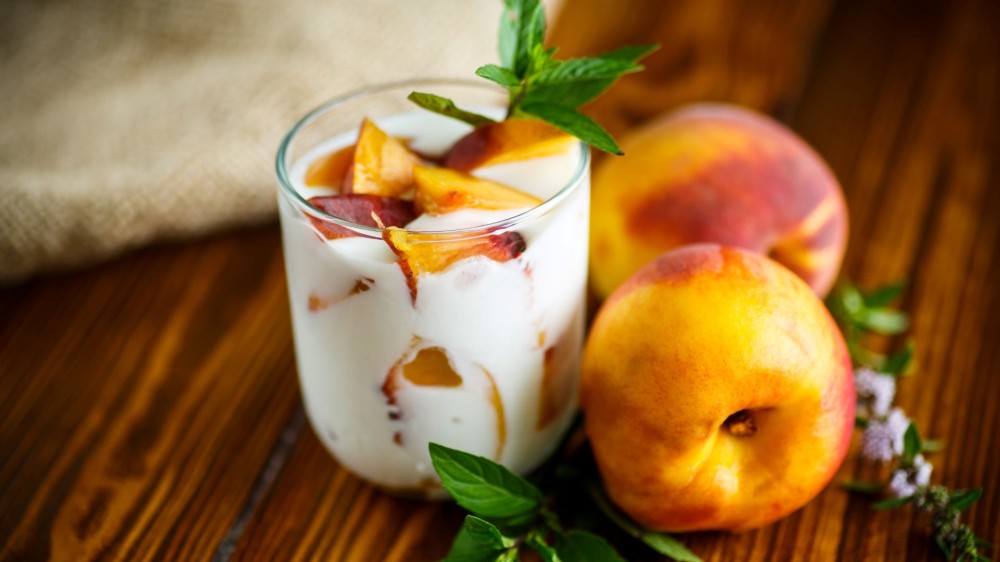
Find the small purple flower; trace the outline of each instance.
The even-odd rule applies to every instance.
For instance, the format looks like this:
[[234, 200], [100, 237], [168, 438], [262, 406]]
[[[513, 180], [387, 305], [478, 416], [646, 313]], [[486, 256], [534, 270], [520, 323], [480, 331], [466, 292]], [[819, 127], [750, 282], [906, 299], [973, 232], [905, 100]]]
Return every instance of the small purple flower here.
[[914, 457], [913, 474], [913, 482], [918, 486], [927, 486], [930, 481], [930, 476], [933, 468], [931, 464], [926, 461], [922, 455], [919, 454]]
[[908, 497], [914, 495], [920, 487], [924, 487], [929, 484], [932, 467], [923, 456], [918, 454], [915, 457], [911, 466], [894, 470], [889, 483], [889, 491], [895, 497]]
[[899, 408], [893, 408], [885, 418], [870, 420], [862, 436], [861, 455], [873, 461], [885, 462], [903, 453], [904, 447], [904, 434], [909, 424], [909, 420]]
[[901, 469], [893, 471], [888, 487], [891, 495], [898, 498], [907, 497], [911, 496], [916, 493], [917, 487], [910, 480], [909, 476], [905, 470]]
[[859, 398], [859, 415], [881, 417], [887, 414], [896, 393], [896, 382], [895, 378], [867, 367], [861, 367], [855, 370], [854, 377], [856, 392]]

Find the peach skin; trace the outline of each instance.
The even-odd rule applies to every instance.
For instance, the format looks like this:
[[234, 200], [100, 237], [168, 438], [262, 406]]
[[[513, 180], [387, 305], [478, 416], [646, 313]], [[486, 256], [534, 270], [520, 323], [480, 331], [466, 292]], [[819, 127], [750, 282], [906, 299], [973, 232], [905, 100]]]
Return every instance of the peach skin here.
[[719, 104], [697, 104], [677, 110], [623, 138], [624, 158], [604, 158], [594, 170], [591, 248], [591, 282], [596, 293], [603, 299], [638, 269], [668, 249], [692, 243], [711, 242], [748, 249], [774, 258], [804, 279], [820, 297], [826, 294], [835, 280], [847, 243], [847, 212], [841, 188], [826, 164], [807, 144], [787, 128], [768, 117], [738, 107]]
[[701, 243], [672, 250], [644, 267], [610, 296], [599, 311], [586, 344], [582, 363], [581, 396], [587, 431], [606, 490], [613, 502], [637, 521], [651, 528], [679, 532], [711, 529], [740, 531], [768, 524], [805, 505], [829, 483], [846, 454], [853, 430], [855, 401], [851, 364], [844, 340], [822, 303], [804, 282], [782, 266], [758, 253]]

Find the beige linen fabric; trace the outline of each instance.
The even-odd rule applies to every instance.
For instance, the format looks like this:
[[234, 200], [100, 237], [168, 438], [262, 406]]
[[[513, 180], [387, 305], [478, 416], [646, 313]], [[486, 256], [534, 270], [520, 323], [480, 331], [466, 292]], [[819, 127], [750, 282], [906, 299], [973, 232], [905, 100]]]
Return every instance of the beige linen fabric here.
[[495, 36], [502, 4], [497, 0], [16, 0], [0, 9], [0, 199], [0, 284], [26, 279], [35, 273], [91, 263], [156, 239], [189, 237], [223, 228], [269, 220], [275, 213], [274, 155], [281, 136], [303, 113], [329, 98], [367, 84], [412, 77], [471, 76], [478, 65], [495, 60]]

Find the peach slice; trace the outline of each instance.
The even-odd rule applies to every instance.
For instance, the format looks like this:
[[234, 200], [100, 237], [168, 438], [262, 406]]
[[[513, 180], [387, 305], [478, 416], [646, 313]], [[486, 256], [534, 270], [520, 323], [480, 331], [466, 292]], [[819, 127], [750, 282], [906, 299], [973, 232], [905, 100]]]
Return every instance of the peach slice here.
[[[396, 198], [362, 194], [342, 194], [340, 195], [311, 197], [308, 201], [313, 206], [333, 216], [361, 225], [374, 227], [378, 226], [373, 217], [373, 213], [379, 217], [383, 225], [394, 226], [403, 226], [413, 220], [416, 216], [412, 202]], [[348, 229], [313, 217], [309, 217], [314, 227], [328, 239], [333, 239], [356, 235]]]
[[540, 199], [505, 185], [445, 168], [431, 168], [417, 165], [414, 169], [414, 178], [416, 186], [414, 200], [418, 213], [436, 215], [443, 214], [466, 208], [489, 210], [513, 209], [537, 206], [542, 203]]
[[361, 194], [369, 194], [385, 196], [399, 196], [408, 190], [413, 184], [413, 167], [420, 162], [419, 158], [398, 139], [390, 136], [366, 118], [362, 123], [354, 154], [353, 162], [349, 169], [345, 185], [345, 191]]
[[355, 145], [350, 145], [336, 151], [324, 158], [318, 159], [311, 163], [305, 175], [305, 184], [310, 187], [331, 187], [339, 189], [343, 189], [349, 170], [353, 165]]
[[445, 165], [450, 168], [467, 172], [477, 168], [504, 163], [555, 155], [566, 151], [576, 142], [575, 138], [544, 122], [535, 119], [516, 118], [488, 124], [478, 127], [457, 142], [450, 150], [445, 160]]
[[[389, 418], [394, 421], [405, 420], [407, 415], [401, 409], [399, 394], [404, 384], [410, 384], [421, 387], [457, 388], [462, 386], [464, 381], [453, 365], [445, 349], [436, 346], [421, 349], [411, 358], [406, 361], [401, 360], [391, 368], [382, 385], [381, 391], [390, 407]], [[489, 386], [489, 401], [494, 410], [496, 418], [497, 443], [493, 459], [499, 460], [506, 445], [507, 425], [505, 409], [495, 380], [492, 374], [477, 364], [475, 370], [485, 376]], [[402, 430], [393, 433], [393, 442], [403, 447], [405, 440]], [[414, 345], [420, 345], [420, 338], [415, 338]]]
[[412, 300], [416, 301], [416, 279], [420, 274], [438, 272], [462, 259], [477, 256], [482, 256], [497, 262], [504, 262], [517, 258], [526, 248], [526, 243], [519, 233], [512, 231], [466, 239], [452, 239], [433, 237], [411, 233], [403, 229], [387, 225], [382, 232], [383, 238], [395, 254], [400, 258], [398, 262], [406, 277]]

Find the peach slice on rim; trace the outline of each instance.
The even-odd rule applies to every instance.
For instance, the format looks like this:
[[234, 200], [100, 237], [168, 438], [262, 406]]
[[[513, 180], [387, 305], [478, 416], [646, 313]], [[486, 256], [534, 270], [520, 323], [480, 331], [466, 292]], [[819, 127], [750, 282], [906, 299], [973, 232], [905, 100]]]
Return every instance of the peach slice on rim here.
[[533, 207], [542, 203], [541, 199], [502, 184], [446, 168], [435, 168], [416, 166], [414, 170], [415, 189], [414, 200], [418, 212], [434, 215], [443, 214], [466, 208], [489, 210], [500, 210]]
[[466, 172], [486, 166], [561, 154], [578, 141], [572, 136], [540, 120], [525, 118], [513, 118], [480, 126], [459, 140], [450, 150], [445, 159], [445, 167]]

